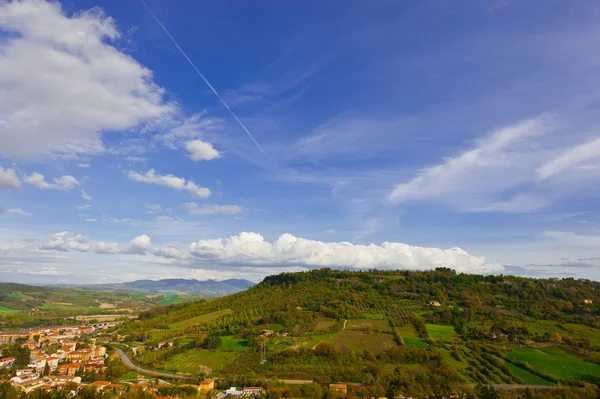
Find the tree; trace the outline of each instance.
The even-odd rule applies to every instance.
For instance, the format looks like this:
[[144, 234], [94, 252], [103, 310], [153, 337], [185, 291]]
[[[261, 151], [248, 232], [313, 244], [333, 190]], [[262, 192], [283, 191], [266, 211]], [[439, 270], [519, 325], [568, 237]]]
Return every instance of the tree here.
[[42, 376], [46, 377], [44, 376], [49, 376], [50, 372], [50, 368], [48, 363], [46, 361], [42, 375]]
[[501, 399], [501, 397], [497, 390], [492, 386], [490, 385], [479, 385], [477, 388], [478, 398], [481, 399]]

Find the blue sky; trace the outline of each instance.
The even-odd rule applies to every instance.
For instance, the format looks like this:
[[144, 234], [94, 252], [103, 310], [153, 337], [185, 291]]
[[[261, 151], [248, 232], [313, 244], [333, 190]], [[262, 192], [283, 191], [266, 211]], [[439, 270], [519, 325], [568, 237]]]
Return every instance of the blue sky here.
[[[600, 278], [599, 180], [600, 172], [599, 68], [600, 6], [595, 1], [441, 1], [401, 2], [231, 1], [205, 2], [150, 0], [124, 2], [75, 1], [59, 3], [25, 0], [0, 3], [0, 220], [0, 280], [38, 283], [123, 281], [144, 278], [247, 278], [257, 281], [269, 273], [318, 267], [418, 269], [447, 266], [462, 272]], [[193, 67], [202, 73], [232, 112], [226, 108]]]

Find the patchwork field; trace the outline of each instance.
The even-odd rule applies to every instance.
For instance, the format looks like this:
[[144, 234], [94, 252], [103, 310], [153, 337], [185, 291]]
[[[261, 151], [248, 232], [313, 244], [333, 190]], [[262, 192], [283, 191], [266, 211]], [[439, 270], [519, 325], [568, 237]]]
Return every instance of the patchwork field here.
[[340, 349], [344, 347], [348, 348], [354, 351], [361, 351], [366, 349], [374, 353], [378, 353], [395, 346], [396, 346], [392, 334], [374, 333], [367, 333], [360, 331], [345, 330], [336, 334], [330, 341], [332, 345]]
[[149, 331], [150, 338], [154, 340], [159, 340], [177, 336], [184, 334], [186, 329], [189, 327], [202, 324], [216, 319], [222, 316], [233, 313], [233, 310], [229, 309], [224, 309], [222, 310], [216, 311], [170, 324], [168, 329], [154, 329]]
[[336, 321], [338, 320], [328, 319], [324, 319], [326, 320], [319, 320], [315, 329], [317, 331], [326, 331], [331, 329], [340, 324]]
[[348, 320], [346, 324], [346, 330], [361, 329], [377, 329], [381, 331], [387, 331], [391, 330], [389, 324], [386, 320], [372, 319], [356, 319], [352, 320]]
[[457, 335], [453, 327], [449, 326], [440, 325], [432, 324], [426, 324], [427, 331], [430, 338], [434, 339], [438, 339], [451, 338]]
[[580, 378], [588, 375], [600, 377], [600, 365], [593, 363], [586, 362], [565, 356], [558, 355], [549, 351], [530, 348], [518, 348], [508, 353], [508, 357], [513, 361], [526, 362], [537, 370], [545, 372], [560, 379], [573, 378]]
[[537, 385], [542, 385], [552, 386], [557, 385], [540, 377], [524, 369], [513, 364], [507, 362], [506, 365], [514, 374], [522, 380], [524, 384]]

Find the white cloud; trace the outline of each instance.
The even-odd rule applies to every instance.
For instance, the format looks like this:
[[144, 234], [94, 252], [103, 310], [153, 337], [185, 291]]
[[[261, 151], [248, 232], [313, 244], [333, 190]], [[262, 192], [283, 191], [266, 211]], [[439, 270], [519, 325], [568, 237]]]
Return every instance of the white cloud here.
[[198, 139], [197, 140], [189, 141], [185, 143], [185, 147], [188, 152], [188, 157], [194, 161], [206, 161], [222, 157], [217, 150], [213, 148], [212, 144]]
[[175, 247], [171, 246], [166, 246], [168, 247], [160, 247], [156, 249], [152, 252], [155, 256], [158, 256], [170, 259], [177, 259], [182, 257], [182, 251]]
[[0, 242], [0, 252], [12, 252], [12, 251], [21, 249], [24, 246], [20, 243], [10, 242]]
[[0, 154], [13, 158], [33, 159], [39, 154], [59, 154], [70, 157], [80, 154], [91, 154], [103, 151], [102, 132], [121, 131], [174, 113], [176, 107], [163, 101], [163, 89], [152, 82], [152, 72], [127, 55], [108, 43], [121, 37], [113, 19], [106, 16], [97, 8], [67, 16], [58, 3], [39, 0], [0, 2], [0, 29], [8, 33], [0, 43]]
[[13, 188], [18, 189], [22, 188], [22, 184], [19, 178], [18, 178], [14, 169], [6, 169], [0, 166], [0, 189], [5, 188]]
[[82, 210], [88, 210], [92, 209], [92, 205], [86, 204], [87, 205], [82, 205], [77, 207], [77, 209]]
[[92, 197], [88, 195], [86, 191], [82, 189], [81, 192], [82, 199], [89, 201], [93, 199]]
[[68, 191], [79, 185], [78, 180], [72, 176], [66, 175], [57, 178], [53, 178], [53, 183], [49, 183], [45, 181], [45, 176], [39, 173], [35, 172], [28, 176], [25, 176], [23, 180], [28, 183], [38, 188], [43, 189], [63, 190]]
[[106, 219], [106, 220], [112, 223], [114, 223], [118, 224], [123, 223], [128, 224], [133, 223], [133, 220], [129, 218], [124, 218], [120, 219], [115, 217], [110, 217]]
[[182, 205], [188, 212], [191, 215], [201, 215], [224, 214], [236, 214], [242, 212], [243, 210], [240, 206], [234, 205], [213, 205], [205, 204], [202, 206], [198, 206], [196, 203], [190, 202]]
[[163, 212], [167, 213], [171, 213], [173, 209], [169, 208], [164, 208], [159, 204], [146, 204], [146, 214], [152, 214], [163, 213]]
[[132, 239], [129, 243], [129, 252], [132, 253], [143, 255], [149, 250], [151, 249], [152, 245], [150, 237], [144, 234]]
[[81, 168], [90, 168], [90, 164], [88, 163], [79, 163], [77, 166]]
[[150, 237], [145, 234], [140, 235], [134, 238], [126, 245], [121, 245], [115, 242], [89, 241], [85, 236], [65, 231], [51, 235], [46, 242], [39, 246], [39, 249], [43, 251], [54, 251], [67, 252], [72, 250], [82, 252], [93, 252], [99, 254], [145, 255], [149, 253], [156, 256], [170, 258], [179, 258], [182, 254], [180, 250], [172, 246], [157, 247], [153, 246]]
[[419, 175], [408, 182], [397, 185], [389, 197], [392, 202], [397, 203], [426, 200], [442, 202], [467, 210], [480, 210], [486, 207], [499, 211], [522, 211], [517, 205], [525, 205], [529, 210], [544, 204], [524, 197], [514, 198], [498, 203], [497, 198], [509, 189], [532, 180], [538, 158], [532, 154], [530, 140], [553, 129], [552, 122], [546, 117], [538, 117], [498, 130], [479, 142], [476, 147], [446, 160], [441, 164], [424, 169]]
[[335, 233], [335, 229], [328, 229], [323, 232], [329, 234]]
[[98, 221], [98, 219], [96, 218], [86, 218], [85, 220], [84, 218], [85, 222], [89, 222], [94, 223]]
[[585, 166], [585, 163], [600, 158], [600, 138], [595, 139], [568, 149], [553, 159], [543, 165], [539, 168], [537, 170], [538, 179], [542, 180], [547, 179], [555, 175], [573, 168], [578, 167]]
[[14, 214], [22, 216], [30, 216], [30, 213], [29, 213], [25, 211], [20, 208], [13, 208], [7, 210], [7, 213]]
[[167, 133], [156, 136], [156, 139], [164, 145], [172, 149], [177, 149], [184, 146], [187, 141], [208, 135], [222, 129], [224, 125], [224, 119], [206, 117], [206, 110], [186, 118], [183, 122], [175, 120], [169, 120], [163, 121], [164, 126], [157, 126], [155, 130], [167, 131]]
[[114, 242], [95, 242], [92, 244], [92, 248], [95, 253], [102, 254], [118, 254], [120, 251], [120, 247], [118, 243]]
[[381, 245], [358, 245], [345, 242], [332, 242], [328, 243], [300, 238], [287, 234], [282, 235], [272, 243], [266, 242], [260, 234], [249, 232], [244, 232], [225, 240], [221, 239], [203, 240], [190, 244], [189, 251], [192, 256], [203, 262], [259, 266], [290, 265], [313, 267], [342, 267], [362, 269], [369, 268], [404, 269], [430, 269], [438, 267], [450, 267], [458, 272], [473, 273], [500, 273], [505, 269], [500, 264], [487, 264], [483, 257], [473, 257], [460, 248], [445, 249], [416, 247], [401, 243], [385, 242]]
[[157, 174], [153, 168], [144, 174], [132, 171], [129, 171], [128, 175], [129, 179], [140, 182], [162, 186], [165, 186], [178, 191], [185, 190], [189, 192], [194, 196], [200, 198], [208, 198], [212, 192], [208, 188], [200, 187], [193, 182], [170, 174], [164, 175]]

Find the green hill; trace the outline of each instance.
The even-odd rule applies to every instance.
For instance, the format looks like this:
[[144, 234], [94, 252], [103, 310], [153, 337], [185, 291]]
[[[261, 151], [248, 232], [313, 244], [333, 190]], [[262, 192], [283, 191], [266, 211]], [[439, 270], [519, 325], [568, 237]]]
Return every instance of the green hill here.
[[5, 328], [28, 327], [35, 327], [43, 325], [75, 323], [74, 317], [90, 319], [90, 316], [115, 315], [136, 315], [140, 312], [158, 306], [195, 301], [204, 298], [200, 296], [179, 294], [158, 294], [135, 292], [120, 290], [84, 289], [73, 287], [66, 288], [56, 287], [45, 287], [11, 283], [0, 283], [0, 327]]
[[[243, 292], [201, 303], [183, 304], [152, 309], [141, 314], [139, 320], [126, 324], [120, 332], [141, 349], [135, 361], [157, 369], [187, 372], [193, 375], [205, 374], [207, 366], [214, 375], [226, 378], [258, 378], [315, 379], [320, 382], [343, 381], [370, 384], [377, 380], [419, 386], [449, 387], [461, 383], [554, 385], [558, 383], [597, 383], [600, 378], [600, 306], [600, 283], [585, 280], [563, 279], [538, 280], [507, 276], [458, 275], [447, 269], [423, 272], [352, 272], [324, 269], [301, 273], [286, 273], [268, 277], [261, 283]], [[172, 342], [173, 346], [154, 351], [150, 349], [163, 340]], [[263, 330], [273, 330], [266, 338], [259, 337]]]

